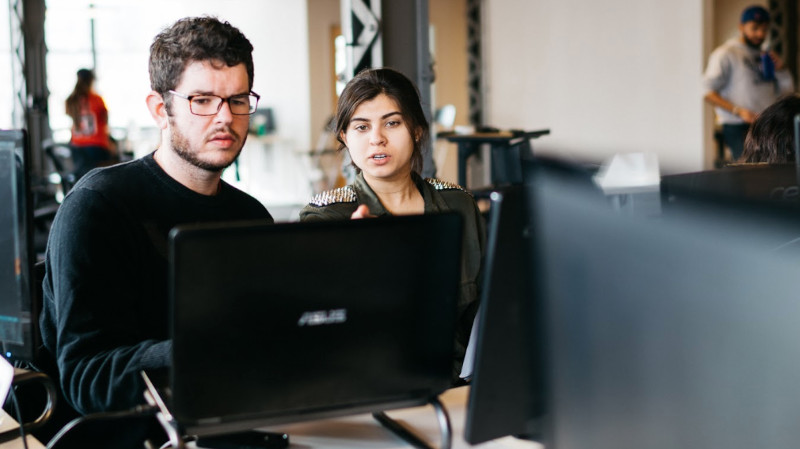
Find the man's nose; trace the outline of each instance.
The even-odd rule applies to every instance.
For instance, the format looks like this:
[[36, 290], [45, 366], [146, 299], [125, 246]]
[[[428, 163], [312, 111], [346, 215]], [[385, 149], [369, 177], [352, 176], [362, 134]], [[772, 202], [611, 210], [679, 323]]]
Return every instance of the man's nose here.
[[228, 100], [224, 100], [221, 105], [219, 110], [215, 115], [215, 121], [226, 122], [231, 122], [233, 118], [233, 115], [230, 108], [230, 104]]

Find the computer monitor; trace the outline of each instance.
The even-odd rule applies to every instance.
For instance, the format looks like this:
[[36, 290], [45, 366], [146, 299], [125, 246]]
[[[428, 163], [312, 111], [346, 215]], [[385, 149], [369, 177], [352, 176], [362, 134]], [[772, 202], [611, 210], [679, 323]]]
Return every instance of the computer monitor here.
[[695, 198], [703, 196], [713, 199], [758, 202], [800, 208], [800, 188], [797, 181], [797, 167], [792, 163], [778, 164], [754, 163], [756, 164], [738, 164], [712, 170], [662, 176], [661, 181], [662, 206], [667, 209], [680, 203], [683, 198]]
[[[796, 114], [794, 118], [794, 154], [794, 158], [796, 167], [798, 167], [798, 175], [800, 178], [800, 114]], [[800, 182], [797, 183], [800, 184]]]
[[[470, 372], [471, 378], [464, 437], [472, 445], [508, 435], [541, 441], [546, 408], [545, 349], [545, 337], [542, 305], [538, 298], [536, 259], [531, 240], [534, 235], [531, 216], [528, 212], [531, 195], [521, 184], [502, 188], [490, 193], [490, 207], [487, 219], [487, 236], [486, 255], [483, 268], [480, 306], [468, 349], [475, 357]], [[525, 180], [530, 181], [536, 167], [546, 165], [551, 170], [570, 177], [591, 191], [595, 202], [608, 205], [607, 199], [593, 182], [591, 171], [552, 159], [526, 157], [522, 159], [521, 171]]]
[[479, 309], [468, 351], [474, 354], [474, 362], [466, 368], [471, 371], [470, 388], [464, 434], [465, 440], [471, 444], [478, 444], [493, 439], [509, 435], [535, 439], [540, 431], [540, 419], [543, 412], [543, 397], [540, 324], [530, 321], [530, 316], [538, 316], [530, 276], [533, 271], [528, 260], [527, 243], [529, 229], [524, 211], [524, 198], [521, 186], [513, 186], [491, 192], [487, 220], [487, 240], [482, 279], [482, 290]]
[[624, 449], [796, 447], [800, 437], [800, 392], [796, 386], [800, 373], [800, 300], [798, 294], [800, 220], [782, 208], [752, 207], [750, 203], [717, 202], [700, 197], [658, 219], [627, 216], [614, 213], [571, 180], [541, 169], [530, 183], [533, 238], [532, 248], [538, 255], [540, 298], [546, 311], [548, 411], [544, 447], [556, 449]]
[[259, 108], [250, 116], [249, 133], [259, 136], [274, 133], [276, 127], [272, 108]]
[[29, 166], [29, 154], [25, 130], [0, 130], [0, 293], [0, 343], [2, 347], [2, 356], [12, 361], [32, 361], [38, 346], [37, 315], [33, 271], [35, 255], [33, 248], [32, 223], [32, 202], [30, 193]]

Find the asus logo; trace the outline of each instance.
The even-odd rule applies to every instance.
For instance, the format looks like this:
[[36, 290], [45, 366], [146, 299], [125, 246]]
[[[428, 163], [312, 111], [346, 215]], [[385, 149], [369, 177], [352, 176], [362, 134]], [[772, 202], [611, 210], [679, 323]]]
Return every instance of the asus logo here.
[[307, 326], [315, 326], [340, 323], [346, 322], [347, 318], [347, 309], [334, 309], [329, 311], [314, 311], [304, 312], [298, 320], [298, 327]]

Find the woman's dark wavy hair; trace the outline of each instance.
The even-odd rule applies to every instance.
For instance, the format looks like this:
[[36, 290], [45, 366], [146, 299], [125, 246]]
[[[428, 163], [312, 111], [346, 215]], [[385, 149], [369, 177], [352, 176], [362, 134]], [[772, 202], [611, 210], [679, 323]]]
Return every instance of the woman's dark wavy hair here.
[[167, 112], [171, 113], [171, 95], [166, 94], [177, 86], [187, 65], [193, 62], [203, 61], [215, 64], [223, 63], [229, 67], [244, 63], [247, 72], [250, 90], [252, 89], [254, 74], [252, 54], [253, 47], [249, 40], [235, 27], [214, 17], [205, 16], [180, 19], [170, 27], [165, 29], [156, 36], [150, 48], [149, 68], [151, 89], [161, 94], [165, 101]]
[[752, 163], [789, 163], [795, 161], [794, 117], [800, 113], [800, 97], [796, 94], [790, 94], [782, 97], [762, 112], [756, 119], [750, 127], [745, 140], [743, 153], [739, 162]]
[[[414, 146], [411, 158], [411, 169], [418, 174], [422, 171], [423, 161], [422, 152], [429, 140], [429, 125], [421, 105], [420, 95], [415, 85], [406, 76], [395, 70], [388, 68], [371, 68], [362, 71], [349, 81], [338, 100], [336, 116], [334, 122], [335, 132], [339, 145], [339, 151], [347, 147], [342, 137], [346, 130], [356, 110], [362, 103], [373, 99], [382, 93], [394, 100], [398, 106], [408, 129], [414, 141]], [[360, 168], [354, 165], [356, 170], [360, 172]]]

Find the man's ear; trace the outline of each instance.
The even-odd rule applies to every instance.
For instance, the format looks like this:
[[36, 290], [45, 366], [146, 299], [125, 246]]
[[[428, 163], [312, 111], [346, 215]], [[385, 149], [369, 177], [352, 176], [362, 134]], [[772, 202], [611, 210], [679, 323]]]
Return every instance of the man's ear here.
[[157, 92], [151, 90], [146, 99], [147, 106], [150, 113], [159, 128], [166, 129], [168, 125], [168, 117], [163, 97]]

